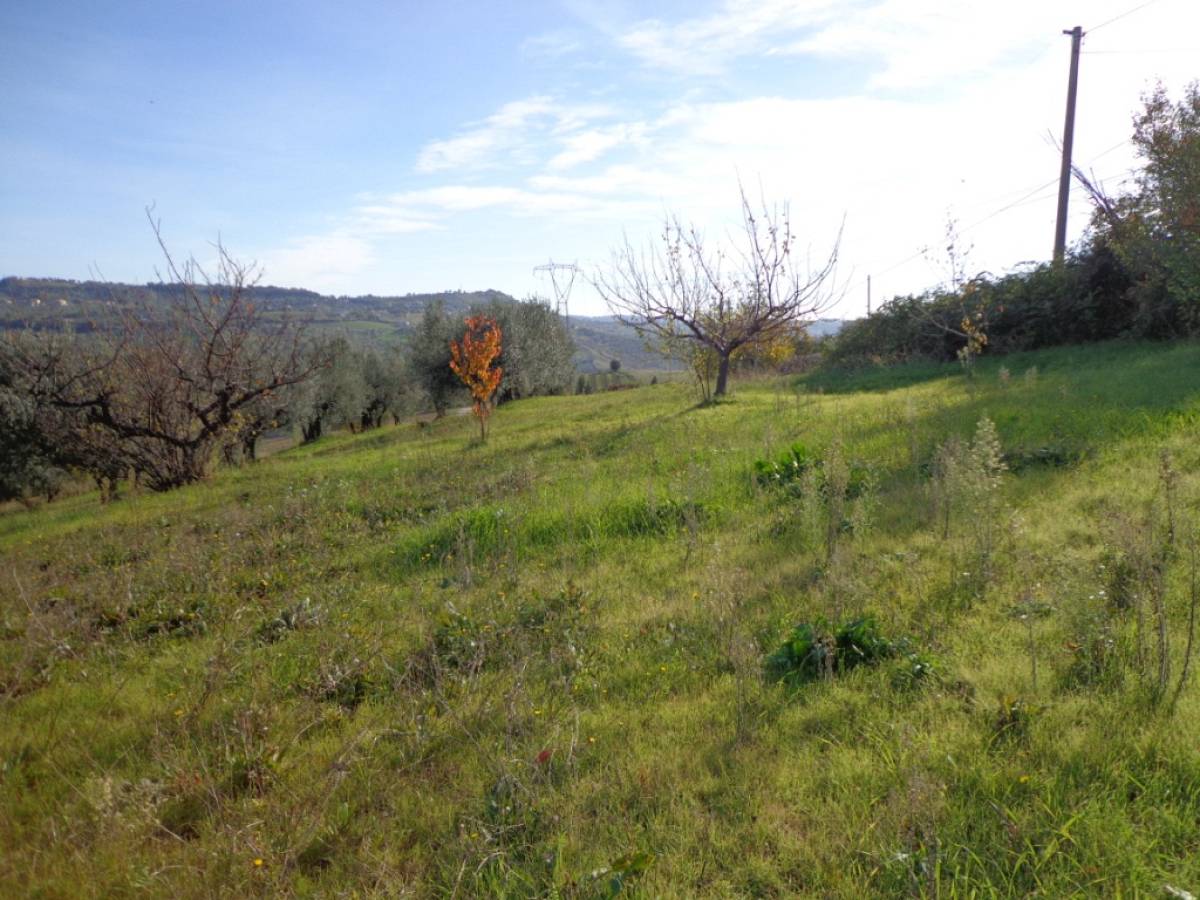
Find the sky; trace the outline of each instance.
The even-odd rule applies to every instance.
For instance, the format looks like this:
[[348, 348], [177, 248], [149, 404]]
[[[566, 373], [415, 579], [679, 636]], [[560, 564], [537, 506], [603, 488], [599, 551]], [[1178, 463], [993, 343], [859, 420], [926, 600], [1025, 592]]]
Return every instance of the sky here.
[[[392, 2], [9, 0], [0, 5], [0, 275], [152, 281], [162, 266], [147, 207], [174, 254], [209, 261], [218, 240], [237, 258], [261, 266], [262, 282], [343, 295], [496, 289], [521, 297], [553, 290], [536, 266], [552, 261], [580, 266], [570, 311], [595, 315], [606, 310], [586, 279], [608, 266], [615, 246], [653, 242], [667, 215], [695, 224], [713, 245], [738, 237], [739, 189], [788, 215], [804, 257], [824, 260], [841, 234], [833, 316], [854, 317], [865, 312], [869, 275], [874, 303], [946, 281], [946, 223], [955, 222], [970, 271], [1006, 272], [1051, 255], [1070, 47], [1064, 28], [1084, 27], [1074, 159], [1117, 193], [1138, 165], [1128, 141], [1141, 96], [1159, 80], [1175, 95], [1200, 73], [1200, 4], [1192, 0], [954, 0], [694, 0], [690, 2]], [[1089, 218], [1086, 200], [1074, 191], [1068, 239], [1082, 236]]]

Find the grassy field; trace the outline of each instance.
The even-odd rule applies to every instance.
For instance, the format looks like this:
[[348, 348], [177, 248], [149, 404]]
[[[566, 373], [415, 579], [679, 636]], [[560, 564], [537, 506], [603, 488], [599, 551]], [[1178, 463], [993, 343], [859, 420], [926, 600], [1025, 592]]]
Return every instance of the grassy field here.
[[[91, 494], [0, 518], [0, 894], [15, 896], [821, 897], [1164, 896], [1165, 885], [1200, 893], [1200, 684], [1181, 685], [1195, 594], [1195, 513], [1200, 492], [1200, 346], [1115, 344], [983, 360], [970, 380], [956, 367], [933, 366], [738, 384], [730, 401], [699, 409], [683, 384], [520, 402], [497, 411], [486, 447], [468, 417], [329, 438], [171, 494], [130, 496], [102, 508]], [[820, 661], [814, 678], [777, 651], [803, 621], [820, 636], [869, 614], [879, 638], [838, 655], [830, 641], [796, 650]], [[809, 465], [758, 469], [800, 442]], [[998, 473], [983, 420], [994, 422], [1007, 471]]]

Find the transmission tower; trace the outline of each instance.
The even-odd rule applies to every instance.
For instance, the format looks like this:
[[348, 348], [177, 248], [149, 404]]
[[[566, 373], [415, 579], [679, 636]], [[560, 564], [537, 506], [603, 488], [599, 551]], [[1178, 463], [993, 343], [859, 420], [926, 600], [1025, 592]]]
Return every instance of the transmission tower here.
[[556, 263], [551, 259], [547, 264], [539, 265], [532, 269], [535, 275], [548, 274], [554, 295], [556, 312], [562, 316], [569, 325], [569, 298], [579, 267], [574, 263]]

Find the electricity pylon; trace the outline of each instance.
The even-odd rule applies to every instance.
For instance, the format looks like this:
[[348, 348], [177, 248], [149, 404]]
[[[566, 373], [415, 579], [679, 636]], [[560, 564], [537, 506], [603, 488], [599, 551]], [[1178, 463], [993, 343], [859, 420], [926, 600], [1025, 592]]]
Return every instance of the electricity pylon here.
[[536, 266], [533, 270], [534, 274], [548, 274], [550, 279], [554, 296], [556, 312], [569, 324], [569, 297], [576, 277], [580, 268], [574, 263], [556, 263], [551, 259], [547, 264]]

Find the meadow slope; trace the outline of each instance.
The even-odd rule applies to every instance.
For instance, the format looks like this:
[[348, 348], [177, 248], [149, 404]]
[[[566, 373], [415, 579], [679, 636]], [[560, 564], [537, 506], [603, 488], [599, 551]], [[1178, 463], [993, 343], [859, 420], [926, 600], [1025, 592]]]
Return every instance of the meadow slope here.
[[[13, 896], [764, 897], [1163, 895], [1164, 885], [1200, 892], [1200, 678], [1180, 684], [1195, 590], [1194, 518], [1200, 491], [1200, 345], [1109, 344], [983, 360], [971, 380], [955, 367], [929, 366], [738, 384], [730, 401], [700, 409], [682, 384], [515, 403], [497, 410], [486, 447], [466, 417], [329, 438], [167, 495], [130, 495], [104, 508], [89, 494], [0, 519], [0, 893]], [[765, 663], [801, 621], [841, 623], [870, 614], [896, 654], [824, 677], [778, 679]], [[995, 424], [1008, 469], [996, 482], [947, 479], [936, 452], [951, 437], [970, 442], [984, 416]], [[775, 460], [797, 441], [816, 462], [759, 479], [754, 463]]]

